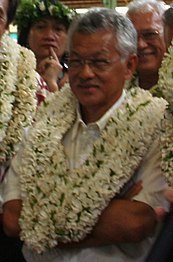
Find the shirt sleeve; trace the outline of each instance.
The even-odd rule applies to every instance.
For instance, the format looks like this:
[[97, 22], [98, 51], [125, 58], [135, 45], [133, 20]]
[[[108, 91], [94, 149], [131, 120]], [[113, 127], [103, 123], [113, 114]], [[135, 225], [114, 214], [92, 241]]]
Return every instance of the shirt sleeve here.
[[19, 150], [12, 160], [11, 163], [10, 167], [7, 172], [5, 176], [4, 180], [2, 184], [2, 194], [3, 204], [8, 201], [16, 199], [21, 199], [20, 180], [19, 176], [16, 171], [17, 169], [16, 167], [20, 165], [21, 160], [24, 146], [27, 135], [27, 134], [29, 130], [27, 127], [24, 131], [23, 137]]
[[17, 157], [16, 156], [13, 160], [11, 165], [7, 173], [2, 185], [2, 192], [3, 204], [11, 200], [17, 199], [21, 199], [20, 188], [20, 184], [19, 177], [15, 171], [14, 166], [14, 162], [18, 162]]
[[162, 207], [168, 210], [169, 206], [169, 204], [164, 195], [165, 190], [168, 186], [163, 175], [161, 168], [161, 160], [160, 141], [158, 137], [153, 143], [148, 153], [143, 160], [140, 165], [135, 176], [137, 181], [141, 180], [143, 188], [142, 189], [133, 199], [147, 203], [149, 205], [154, 208], [157, 207]]

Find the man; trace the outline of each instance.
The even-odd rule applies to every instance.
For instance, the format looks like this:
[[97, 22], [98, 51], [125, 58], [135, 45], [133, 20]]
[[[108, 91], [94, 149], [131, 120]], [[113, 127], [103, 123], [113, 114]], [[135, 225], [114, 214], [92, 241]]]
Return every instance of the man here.
[[[137, 60], [136, 51], [136, 32], [130, 20], [110, 9], [93, 9], [75, 20], [70, 29], [69, 36], [69, 77], [71, 89], [67, 85], [58, 93], [46, 100], [46, 107], [42, 106], [38, 111], [34, 126], [30, 130], [19, 152], [14, 160], [4, 183], [4, 228], [7, 234], [15, 236], [20, 232], [21, 236], [25, 243], [24, 254], [27, 261], [143, 261], [155, 237], [156, 216], [154, 211], [154, 207], [161, 206], [168, 208], [162, 193], [167, 186], [162, 177], [160, 167], [160, 152], [158, 144], [158, 136], [160, 132], [160, 123], [167, 103], [163, 99], [153, 98], [149, 92], [138, 88], [128, 92], [124, 90], [125, 81], [131, 78], [136, 67]], [[139, 184], [142, 180], [142, 186], [135, 192], [131, 189], [135, 183]]]
[[171, 6], [164, 12], [163, 16], [164, 28], [164, 35], [166, 47], [167, 50], [170, 45], [173, 37], [173, 6]]
[[158, 71], [161, 65], [161, 62], [165, 51], [164, 35], [163, 24], [163, 20], [162, 16], [167, 7], [164, 2], [155, 0], [133, 0], [128, 6], [127, 15], [132, 22], [134, 26], [137, 31], [138, 37], [138, 57], [137, 76], [135, 76], [134, 83], [136, 80], [136, 85], [148, 90], [157, 84], [158, 78]]

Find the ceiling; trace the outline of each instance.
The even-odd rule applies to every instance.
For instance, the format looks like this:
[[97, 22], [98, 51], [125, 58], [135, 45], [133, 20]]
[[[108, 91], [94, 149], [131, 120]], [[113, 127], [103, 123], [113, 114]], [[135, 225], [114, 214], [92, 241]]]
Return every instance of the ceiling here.
[[[98, 7], [103, 6], [103, 1], [101, 0], [61, 0], [61, 2], [62, 2], [68, 6], [72, 8], [84, 8], [95, 7], [93, 6]], [[117, 6], [125, 6], [132, 0], [117, 0]], [[169, 4], [173, 1], [171, 0], [168, 0], [164, 1], [165, 3]]]

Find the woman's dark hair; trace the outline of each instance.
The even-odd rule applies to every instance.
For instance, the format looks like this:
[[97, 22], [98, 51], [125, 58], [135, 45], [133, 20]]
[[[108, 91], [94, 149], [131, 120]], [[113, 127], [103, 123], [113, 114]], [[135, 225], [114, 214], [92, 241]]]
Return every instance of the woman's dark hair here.
[[20, 0], [8, 0], [8, 4], [7, 15], [7, 24], [9, 25], [13, 20], [15, 16], [17, 8], [19, 4]]

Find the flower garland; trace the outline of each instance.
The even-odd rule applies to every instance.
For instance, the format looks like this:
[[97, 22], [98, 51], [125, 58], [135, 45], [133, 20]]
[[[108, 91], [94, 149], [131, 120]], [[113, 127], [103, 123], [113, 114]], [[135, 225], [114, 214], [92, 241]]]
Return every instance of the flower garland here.
[[152, 94], [158, 97], [162, 97], [168, 101], [170, 109], [173, 110], [173, 40], [172, 42], [169, 48], [168, 47], [168, 52], [166, 52], [163, 58], [161, 66], [159, 70], [159, 77], [157, 85], [153, 88], [152, 89]]
[[[60, 242], [78, 241], [82, 239], [90, 232], [97, 221], [100, 214], [114, 196], [118, 194], [123, 186], [131, 177], [143, 158], [152, 143], [154, 138], [160, 131], [160, 124], [166, 104], [165, 100], [152, 97], [150, 93], [140, 89], [132, 89], [128, 94], [126, 100], [109, 120], [99, 139], [94, 143], [92, 152], [83, 165], [73, 170], [69, 170], [66, 157], [63, 150], [62, 141], [64, 135], [73, 124], [76, 118], [76, 101], [67, 84], [63, 89], [55, 94], [49, 96], [45, 103], [40, 106], [34, 125], [30, 130], [28, 138], [25, 142], [25, 146], [22, 152], [22, 157], [20, 164], [15, 167], [16, 171], [20, 176], [21, 187], [23, 199], [23, 205], [20, 219], [21, 231], [21, 239], [25, 241], [26, 245], [35, 250], [39, 253], [55, 246]], [[44, 104], [47, 106], [45, 111]]]
[[16, 24], [19, 32], [23, 29], [25, 29], [29, 27], [35, 22], [45, 16], [50, 16], [55, 18], [58, 20], [62, 20], [69, 26], [74, 17], [77, 15], [76, 11], [73, 9], [68, 8], [68, 7], [57, 0], [51, 1], [53, 0], [21, 0], [18, 8], [17, 11], [15, 19], [14, 24]]
[[28, 49], [21, 47], [11, 39], [5, 34], [2, 39], [0, 49], [0, 117], [0, 163], [6, 161], [12, 157], [15, 153], [18, 148], [19, 141], [20, 141], [22, 136], [23, 128], [31, 124], [36, 108], [36, 89], [37, 85], [36, 74], [34, 69], [36, 65], [35, 59], [32, 53]]
[[170, 186], [173, 186], [173, 40], [167, 52], [168, 53], [165, 53], [160, 70], [159, 71], [159, 78], [158, 83], [154, 91], [158, 95], [163, 97], [167, 100], [169, 104], [167, 108], [163, 122], [162, 134], [161, 139], [161, 144], [162, 160], [161, 164], [164, 175], [167, 181]]

